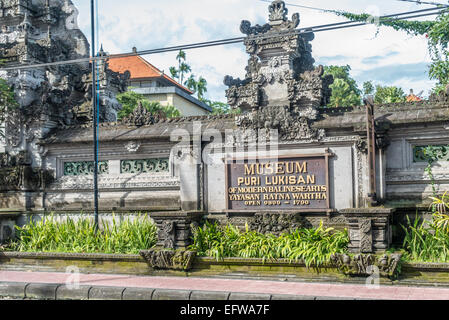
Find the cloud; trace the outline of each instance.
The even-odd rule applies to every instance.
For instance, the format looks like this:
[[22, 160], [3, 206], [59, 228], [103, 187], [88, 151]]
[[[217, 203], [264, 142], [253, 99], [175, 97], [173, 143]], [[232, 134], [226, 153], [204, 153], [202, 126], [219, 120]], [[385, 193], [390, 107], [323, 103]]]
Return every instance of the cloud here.
[[[130, 52], [135, 45], [139, 50], [149, 49], [242, 36], [239, 30], [241, 20], [249, 20], [254, 24], [265, 24], [268, 16], [268, 3], [255, 0], [196, 0], [192, 1], [178, 0], [150, 1], [146, 0], [99, 0], [100, 18], [99, 43], [103, 43], [105, 50], [111, 53]], [[386, 27], [377, 28], [373, 25], [368, 26], [322, 32], [318, 32], [313, 43], [313, 54], [318, 64], [350, 65], [352, 69], [351, 74], [358, 80], [369, 79], [384, 85], [394, 83], [407, 89], [412, 81], [424, 88], [415, 88], [417, 92], [430, 89], [434, 83], [428, 80], [424, 66], [430, 62], [426, 39], [422, 37], [413, 37]], [[223, 79], [228, 74], [238, 78], [244, 76], [248, 57], [242, 44], [191, 50], [187, 51], [187, 60], [196, 76], [202, 75], [208, 82], [208, 98], [225, 102]], [[300, 3], [309, 6], [360, 13], [364, 12], [377, 13], [381, 15], [425, 8], [403, 2], [387, 0], [377, 0], [377, 6], [373, 6], [373, 0], [341, 0], [337, 2], [329, 0], [305, 0]], [[301, 27], [306, 27], [346, 21], [344, 17], [339, 17], [334, 14], [288, 6], [290, 15], [298, 11], [301, 15]], [[156, 55], [145, 56], [150, 62], [168, 73], [169, 67], [176, 64], [176, 53], [165, 53]], [[80, 10], [79, 25], [86, 35], [90, 34], [90, 15], [88, 1], [73, 0]]]
[[380, 67], [367, 70], [361, 75], [357, 77], [361, 81], [367, 81], [371, 79], [375, 79], [376, 81], [384, 83], [389, 84], [400, 81], [402, 79], [407, 79], [413, 81], [419, 81], [427, 76], [429, 64], [425, 63], [417, 63], [415, 64], [397, 64]]
[[370, 65], [373, 64], [378, 64], [380, 63], [386, 58], [395, 56], [399, 54], [400, 53], [396, 51], [392, 51], [382, 56], [378, 55], [364, 58], [361, 60], [361, 63]]

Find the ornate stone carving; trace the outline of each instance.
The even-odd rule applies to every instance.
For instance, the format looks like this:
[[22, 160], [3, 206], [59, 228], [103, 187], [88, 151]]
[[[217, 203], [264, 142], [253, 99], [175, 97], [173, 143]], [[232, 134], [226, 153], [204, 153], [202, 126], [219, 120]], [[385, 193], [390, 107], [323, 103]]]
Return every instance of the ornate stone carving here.
[[346, 209], [341, 211], [347, 220], [350, 242], [348, 246], [349, 253], [364, 253], [383, 252], [388, 248], [392, 241], [392, 232], [390, 224], [391, 216], [395, 209], [381, 208], [361, 208], [357, 209]]
[[192, 265], [197, 253], [194, 251], [186, 251], [180, 250], [176, 251], [170, 250], [148, 250], [146, 251], [140, 251], [140, 255], [145, 259], [151, 268], [157, 269], [174, 270], [178, 270], [187, 271], [191, 269]]
[[323, 76], [324, 70], [322, 66], [315, 68], [313, 59], [311, 55], [311, 46], [309, 42], [313, 39], [313, 33], [302, 33], [294, 30], [299, 24], [299, 14], [294, 14], [291, 22], [287, 18], [287, 11], [284, 1], [276, 0], [269, 7], [269, 23], [252, 27], [250, 22], [245, 20], [241, 25], [241, 31], [249, 36], [245, 40], [246, 50], [250, 56], [247, 67], [245, 79], [235, 79], [230, 76], [226, 76], [224, 82], [229, 88], [226, 92], [228, 103], [232, 108], [240, 108], [244, 113], [237, 121], [237, 125], [245, 129], [278, 129], [283, 140], [318, 140], [324, 137], [324, 131], [319, 131], [312, 128], [311, 122], [317, 119], [318, 113], [316, 108], [328, 104], [331, 93], [329, 86], [333, 81], [332, 76]]
[[251, 22], [246, 20], [243, 20], [241, 23], [240, 30], [243, 34], [250, 35], [256, 35], [262, 33], [262, 34], [268, 32], [271, 28], [272, 27], [268, 24], [266, 24], [262, 26], [258, 25], [254, 26], [251, 26]]
[[400, 254], [385, 254], [381, 256], [378, 256], [370, 254], [366, 255], [362, 254], [358, 254], [354, 256], [343, 254], [335, 254], [331, 256], [331, 262], [342, 272], [347, 275], [358, 276], [367, 276], [372, 274], [377, 271], [376, 267], [379, 271], [381, 276], [387, 277], [391, 277], [396, 275], [402, 255]]
[[316, 114], [311, 110], [307, 108], [302, 109], [298, 108], [293, 108], [286, 106], [280, 107], [273, 106], [269, 107], [266, 107], [259, 110], [244, 114], [236, 117], [236, 124], [244, 130], [252, 130], [258, 134], [263, 134], [260, 129], [265, 129], [266, 131], [265, 136], [268, 136], [269, 130], [278, 130], [280, 140], [321, 140], [325, 135], [324, 130], [315, 129], [311, 127], [311, 121]]
[[259, 88], [257, 84], [250, 84], [244, 85], [245, 81], [241, 81], [240, 79], [235, 80], [235, 79], [230, 80], [227, 78], [231, 83], [239, 83], [239, 85], [234, 85], [227, 90], [226, 92], [228, 104], [229, 104], [235, 108], [243, 108], [248, 110], [256, 108], [259, 104], [260, 100], [260, 95]]
[[191, 224], [200, 220], [203, 215], [197, 212], [189, 212], [183, 211], [181, 212], [155, 212], [151, 213], [151, 217], [155, 222], [159, 230], [158, 235], [158, 241], [156, 245], [158, 249], [187, 249], [191, 243], [192, 239], [192, 235]]
[[34, 169], [30, 166], [22, 165], [17, 165], [13, 167], [2, 167], [0, 170], [0, 191], [35, 191], [42, 190], [48, 187], [49, 184], [53, 182], [53, 173], [49, 171], [40, 169]]
[[159, 238], [162, 239], [163, 243], [163, 247], [166, 249], [175, 249], [176, 245], [175, 243], [176, 239], [176, 223], [173, 221], [163, 221], [162, 223], [162, 227], [159, 233]]
[[368, 150], [367, 147], [367, 143], [366, 139], [359, 138], [356, 143], [356, 147], [359, 153], [360, 152], [366, 154], [367, 154]]
[[360, 242], [360, 251], [363, 253], [371, 253], [373, 249], [372, 227], [372, 223], [371, 219], [359, 219], [359, 223], [360, 237], [361, 237]]
[[157, 123], [161, 120], [165, 119], [165, 115], [162, 112], [154, 115], [149, 112], [142, 104], [143, 103], [139, 102], [138, 105], [130, 115], [122, 120], [123, 123], [129, 125], [134, 126], [138, 126], [151, 125]]
[[291, 80], [288, 84], [288, 96], [290, 101], [293, 105], [302, 106], [320, 107], [330, 102], [331, 90], [329, 87], [333, 82], [332, 76], [327, 76], [323, 77], [324, 69], [322, 65], [310, 71], [305, 71], [299, 75], [299, 80]]
[[9, 168], [17, 166], [23, 166], [30, 165], [31, 163], [29, 155], [30, 154], [26, 151], [20, 151], [17, 155], [12, 155], [8, 153], [1, 153], [0, 156], [0, 168]]
[[125, 149], [129, 151], [127, 152], [133, 153], [137, 152], [140, 148], [141, 147], [141, 143], [137, 141], [131, 141], [125, 144]]
[[278, 235], [289, 232], [302, 227], [303, 225], [297, 219], [296, 214], [292, 213], [256, 213], [249, 221], [249, 226], [250, 230], [258, 232], [264, 234], [273, 234]]
[[[44, 138], [54, 129], [61, 125], [69, 125], [91, 120], [92, 108], [91, 68], [88, 61], [72, 64], [26, 69], [13, 69], [1, 72], [0, 76], [5, 79], [15, 92], [18, 106], [13, 112], [8, 114], [6, 121], [6, 146], [8, 151], [15, 152], [27, 145], [34, 165], [39, 166], [43, 161], [36, 145], [37, 140]], [[59, 1], [27, 1], [17, 0], [15, 1], [0, 1], [0, 23], [2, 32], [0, 34], [0, 55], [5, 61], [5, 67], [89, 58], [89, 44], [85, 36], [77, 26], [77, 11], [71, 0]], [[115, 74], [108, 69], [107, 62], [99, 62], [100, 107], [101, 111], [100, 119], [106, 121], [116, 121], [116, 112], [121, 107], [115, 98], [116, 93], [123, 91], [130, 74]]]

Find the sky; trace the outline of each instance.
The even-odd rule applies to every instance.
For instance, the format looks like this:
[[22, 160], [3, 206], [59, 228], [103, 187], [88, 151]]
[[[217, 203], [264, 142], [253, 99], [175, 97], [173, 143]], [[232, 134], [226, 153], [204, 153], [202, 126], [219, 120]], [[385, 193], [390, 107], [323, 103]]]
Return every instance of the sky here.
[[[105, 51], [112, 54], [130, 52], [135, 46], [139, 51], [243, 36], [239, 30], [241, 20], [248, 20], [255, 24], [265, 24], [268, 20], [268, 3], [260, 0], [98, 0], [99, 15], [98, 22], [98, 44], [102, 44]], [[350, 65], [351, 75], [358, 82], [360, 89], [365, 81], [372, 80], [374, 84], [399, 86], [407, 93], [412, 89], [426, 97], [436, 82], [428, 79], [428, 68], [430, 61], [426, 38], [422, 36], [411, 36], [401, 31], [395, 31], [391, 28], [383, 27], [378, 31], [375, 25], [321, 32], [316, 33], [312, 45], [316, 65]], [[187, 63], [191, 65], [193, 75], [204, 77], [208, 83], [208, 91], [205, 97], [211, 100], [226, 102], [223, 80], [225, 75], [244, 78], [248, 58], [243, 43], [230, 45], [187, 50]], [[288, 4], [294, 4], [318, 8], [347, 11], [355, 13], [368, 13], [374, 16], [384, 15], [433, 7], [395, 0], [286, 0], [289, 16], [296, 12], [300, 13], [301, 22], [299, 27], [307, 27], [337, 22], [347, 21], [346, 19], [323, 11], [295, 7]], [[72, 0], [79, 11], [78, 25], [90, 40], [90, 0]], [[176, 52], [143, 56], [151, 63], [168, 74], [170, 66], [177, 66]], [[433, 20], [433, 15], [424, 19]], [[435, 0], [444, 4], [445, 0]]]

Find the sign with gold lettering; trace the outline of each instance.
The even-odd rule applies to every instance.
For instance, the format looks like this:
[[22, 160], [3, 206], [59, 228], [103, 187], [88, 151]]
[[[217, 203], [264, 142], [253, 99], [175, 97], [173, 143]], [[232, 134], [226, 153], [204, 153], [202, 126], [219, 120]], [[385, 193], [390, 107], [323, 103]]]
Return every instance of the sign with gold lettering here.
[[330, 210], [329, 193], [329, 153], [324, 154], [293, 156], [273, 158], [255, 159], [227, 159], [226, 165], [227, 211], [287, 210], [324, 212]]

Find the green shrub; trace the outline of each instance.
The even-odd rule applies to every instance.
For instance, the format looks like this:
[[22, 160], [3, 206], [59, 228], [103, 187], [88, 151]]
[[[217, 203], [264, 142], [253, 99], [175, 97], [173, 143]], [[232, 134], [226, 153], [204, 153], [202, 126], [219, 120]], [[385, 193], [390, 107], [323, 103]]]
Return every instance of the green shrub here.
[[410, 261], [425, 262], [449, 262], [449, 215], [445, 214], [449, 207], [446, 193], [441, 197], [430, 197], [433, 201], [431, 206], [434, 212], [431, 222], [421, 221], [417, 216], [412, 224], [410, 220], [407, 216], [407, 227], [403, 227], [406, 235], [404, 240], [403, 247], [406, 251], [405, 258]]
[[335, 253], [346, 253], [349, 240], [347, 231], [337, 231], [331, 228], [325, 229], [321, 224], [319, 228], [309, 229], [298, 229], [290, 233], [284, 233], [278, 237], [270, 234], [266, 235], [248, 230], [242, 232], [232, 225], [221, 227], [214, 223], [214, 224], [207, 222], [203, 227], [199, 227], [194, 230], [194, 243], [191, 247], [192, 250], [196, 250], [199, 256], [208, 256], [216, 258], [217, 260], [228, 257], [255, 258], [261, 258], [265, 260], [288, 259], [292, 261], [304, 260], [307, 266], [319, 266], [330, 261], [330, 256]]
[[427, 224], [424, 220], [422, 223], [418, 217], [412, 224], [408, 218], [408, 225], [404, 229], [406, 234], [403, 246], [406, 252], [405, 257], [408, 261], [431, 262], [449, 262], [449, 234], [442, 229], [438, 227], [433, 223]]
[[132, 221], [129, 217], [118, 223], [114, 215], [111, 224], [104, 222], [100, 224], [100, 231], [96, 233], [93, 219], [87, 217], [81, 216], [76, 220], [68, 218], [64, 221], [57, 221], [53, 214], [37, 222], [31, 219], [30, 223], [21, 228], [17, 227], [18, 233], [18, 239], [11, 244], [10, 249], [22, 252], [57, 252], [80, 253], [105, 253], [128, 254], [136, 254], [141, 250], [152, 248], [156, 244], [157, 236], [157, 227], [145, 216], [139, 216]]

